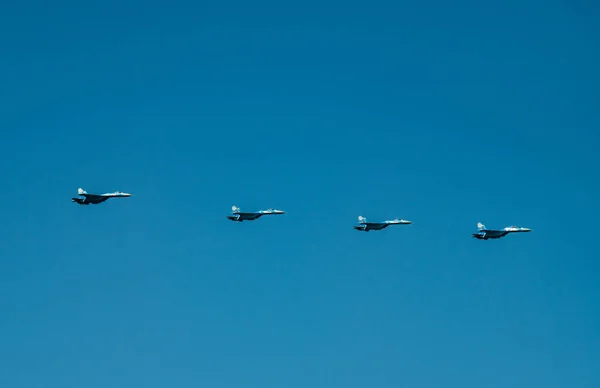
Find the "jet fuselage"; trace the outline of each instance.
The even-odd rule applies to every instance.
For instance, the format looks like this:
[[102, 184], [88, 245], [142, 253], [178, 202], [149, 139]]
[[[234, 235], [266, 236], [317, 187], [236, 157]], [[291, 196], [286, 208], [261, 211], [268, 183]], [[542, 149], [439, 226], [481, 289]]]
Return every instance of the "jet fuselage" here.
[[117, 191], [117, 192], [108, 193], [102, 194], [96, 195], [98, 194], [90, 194], [83, 190], [84, 189], [78, 188], [78, 195], [81, 197], [72, 198], [72, 201], [81, 205], [98, 204], [103, 202], [111, 198], [130, 197], [132, 194]]
[[503, 237], [511, 233], [515, 233], [530, 232], [532, 229], [523, 227], [515, 226], [511, 226], [504, 228], [500, 230], [490, 230], [486, 229], [482, 223], [478, 223], [479, 230], [477, 233], [473, 233], [471, 237], [482, 240], [495, 239]]
[[255, 220], [263, 216], [268, 215], [278, 215], [285, 214], [284, 210], [280, 210], [271, 208], [266, 210], [262, 210], [255, 212], [243, 212], [236, 206], [232, 206], [232, 214], [227, 216], [228, 219], [237, 222], [241, 222], [246, 220], [249, 221]]
[[401, 219], [396, 219], [388, 221], [376, 222], [368, 222], [366, 218], [362, 216], [358, 216], [359, 224], [353, 227], [354, 229], [367, 232], [371, 230], [381, 230], [391, 225], [403, 225], [410, 224], [413, 222]]

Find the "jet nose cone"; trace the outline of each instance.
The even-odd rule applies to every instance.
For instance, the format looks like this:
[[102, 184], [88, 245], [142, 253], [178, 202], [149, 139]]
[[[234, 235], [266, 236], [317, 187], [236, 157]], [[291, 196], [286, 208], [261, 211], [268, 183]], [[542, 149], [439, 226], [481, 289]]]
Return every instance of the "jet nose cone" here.
[[533, 230], [529, 228], [528, 228], [522, 228], [522, 231], [527, 232], [529, 232]]

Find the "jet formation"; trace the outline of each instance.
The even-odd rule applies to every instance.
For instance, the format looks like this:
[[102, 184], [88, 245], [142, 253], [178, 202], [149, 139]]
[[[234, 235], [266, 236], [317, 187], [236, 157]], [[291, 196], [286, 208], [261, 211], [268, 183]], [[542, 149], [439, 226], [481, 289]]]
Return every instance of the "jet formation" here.
[[533, 229], [523, 227], [515, 226], [510, 226], [499, 230], [495, 230], [487, 229], [483, 223], [479, 222], [478, 221], [477, 226], [479, 230], [477, 233], [473, 233], [472, 237], [480, 240], [497, 239], [505, 236], [510, 233], [529, 232]]
[[[529, 232], [533, 229], [517, 226], [511, 226], [496, 230], [492, 229], [487, 229], [483, 223], [477, 222], [478, 232], [471, 234], [473, 238], [484, 240], [502, 238], [510, 233]], [[133, 194], [116, 191], [116, 192], [100, 194], [90, 194], [79, 187], [78, 192], [79, 197], [72, 198], [72, 202], [82, 205], [99, 204], [111, 198], [131, 197]], [[225, 218], [235, 222], [251, 221], [256, 220], [266, 215], [282, 215], [286, 212], [278, 209], [270, 208], [253, 212], [243, 212], [238, 206], [232, 206], [232, 213]], [[358, 216], [358, 225], [353, 226], [354, 230], [368, 232], [372, 230], [377, 231], [382, 230], [391, 225], [403, 225], [412, 224], [412, 221], [397, 218], [378, 222], [368, 222], [364, 216]]]

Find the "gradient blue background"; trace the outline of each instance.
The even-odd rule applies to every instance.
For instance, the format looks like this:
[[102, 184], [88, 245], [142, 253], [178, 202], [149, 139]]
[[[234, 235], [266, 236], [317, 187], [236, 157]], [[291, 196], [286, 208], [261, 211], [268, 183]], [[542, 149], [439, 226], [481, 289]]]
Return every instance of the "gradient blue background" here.
[[[0, 386], [8, 388], [233, 387], [546, 387], [599, 387], [600, 377], [600, 268], [596, 225], [599, 214], [599, 9], [592, 1], [514, 1], [484, 4], [480, 1], [348, 2], [165, 2], [15, 2], [4, 6], [0, 19], [1, 220], [0, 227]], [[469, 238], [479, 220], [494, 228], [519, 223], [535, 232], [486, 242]], [[128, 191], [135, 196], [85, 208], [70, 202], [79, 186], [91, 192]], [[401, 216], [415, 224], [366, 234], [351, 229], [359, 214], [375, 220]], [[234, 203], [246, 211], [276, 206], [288, 214], [236, 225], [225, 218]]]

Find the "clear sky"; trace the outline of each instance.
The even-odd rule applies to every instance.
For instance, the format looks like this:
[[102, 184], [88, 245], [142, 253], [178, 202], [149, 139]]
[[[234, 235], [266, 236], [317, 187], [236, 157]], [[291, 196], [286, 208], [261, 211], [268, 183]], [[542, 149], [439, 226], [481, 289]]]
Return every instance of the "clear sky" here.
[[[594, 1], [463, 1], [365, 2], [342, 1], [202, 2], [34, 1], [5, 4], [0, 15], [0, 143], [2, 190], [0, 205], [0, 386], [8, 388], [243, 387], [332, 388], [394, 387], [527, 388], [599, 387], [600, 377], [600, 258], [595, 227], [600, 214], [599, 11]], [[533, 228], [535, 232], [491, 241], [471, 239], [478, 220], [493, 228], [516, 224]], [[86, 207], [70, 202], [79, 187], [92, 192], [127, 191], [135, 196]], [[240, 224], [226, 220], [233, 204], [247, 211], [276, 206], [288, 214]], [[360, 234], [352, 228], [360, 214], [374, 221], [400, 216], [415, 224]]]

